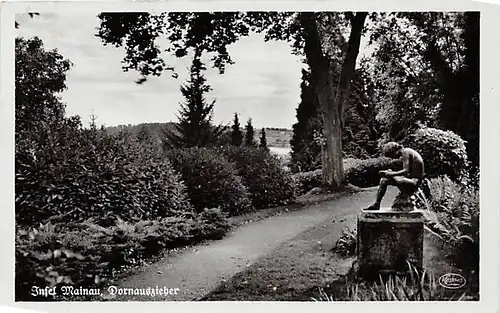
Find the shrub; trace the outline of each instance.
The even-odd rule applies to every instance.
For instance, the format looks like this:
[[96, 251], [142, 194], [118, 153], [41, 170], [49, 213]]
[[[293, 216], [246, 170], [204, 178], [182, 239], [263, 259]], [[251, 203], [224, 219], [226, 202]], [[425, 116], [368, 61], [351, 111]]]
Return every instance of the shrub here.
[[135, 223], [130, 223], [120, 220], [112, 227], [102, 227], [89, 220], [82, 223], [72, 223], [70, 227], [64, 224], [46, 224], [33, 229], [18, 229], [16, 236], [16, 300], [39, 300], [44, 301], [51, 300], [44, 297], [34, 298], [29, 294], [33, 285], [42, 288], [46, 286], [59, 288], [66, 285], [85, 288], [95, 288], [113, 278], [113, 274], [125, 266], [138, 264], [145, 259], [156, 254], [166, 248], [172, 248], [207, 239], [218, 239], [229, 229], [226, 218], [219, 210], [209, 209], [196, 216], [191, 214], [175, 217], [168, 217], [158, 220], [145, 220]]
[[442, 175], [446, 175], [454, 181], [459, 182], [467, 178], [468, 164], [465, 141], [456, 134], [452, 132], [433, 128], [420, 128], [415, 133], [405, 140], [404, 145], [413, 149], [420, 153], [424, 161], [426, 177], [431, 178], [437, 177]]
[[300, 172], [292, 175], [296, 185], [297, 193], [300, 194], [304, 194], [313, 188], [317, 187], [321, 187], [323, 184], [322, 170], [320, 169], [306, 172]]
[[129, 147], [134, 145], [126, 137], [115, 136], [111, 137], [95, 129], [83, 129], [78, 119], [68, 119], [61, 122], [55, 123], [36, 133], [27, 133], [19, 138], [16, 144], [16, 175], [15, 179], [16, 195], [16, 222], [22, 225], [31, 225], [50, 220], [78, 222], [94, 217], [97, 223], [103, 225], [113, 225], [117, 217], [127, 221], [137, 221], [141, 219], [151, 219], [177, 215], [192, 210], [179, 175], [175, 173], [170, 163], [145, 154], [140, 154]]
[[342, 229], [341, 234], [335, 245], [334, 250], [337, 253], [343, 256], [350, 256], [356, 254], [357, 236], [357, 230], [347, 226]]
[[380, 178], [379, 171], [389, 169], [394, 170], [398, 170], [402, 169], [402, 165], [401, 160], [392, 159], [384, 157], [377, 158], [373, 158], [364, 160], [359, 160], [351, 166], [346, 167], [344, 173], [346, 182], [348, 182], [356, 186], [361, 187], [366, 187], [375, 186], [379, 184]]
[[166, 152], [174, 167], [180, 172], [187, 187], [187, 191], [190, 199], [197, 212], [201, 212], [206, 208], [219, 208], [223, 211], [233, 215], [241, 214], [252, 210], [249, 193], [238, 174], [238, 172], [234, 165], [227, 160], [214, 149], [202, 148], [187, 148], [170, 150]]
[[95, 129], [83, 129], [78, 119], [69, 119], [53, 124], [41, 131], [20, 136], [16, 144], [16, 222], [22, 225], [30, 225], [51, 220], [78, 222], [91, 217], [99, 218], [102, 225], [112, 225], [117, 217], [129, 221], [178, 215], [181, 212], [193, 210], [185, 193], [185, 187], [169, 163], [144, 155], [138, 156], [127, 149], [127, 145], [133, 145], [126, 138], [110, 137]]
[[446, 176], [425, 180], [425, 189], [417, 194], [417, 205], [423, 212], [426, 219], [427, 228], [436, 236], [442, 239], [450, 249], [454, 262], [463, 267], [474, 269], [478, 269], [479, 264], [479, 196], [478, 189], [471, 187], [457, 184]]
[[243, 178], [243, 182], [248, 188], [253, 206], [257, 209], [262, 209], [287, 204], [295, 199], [295, 184], [290, 174], [284, 170], [278, 158], [270, 154], [267, 150], [254, 147], [227, 147], [221, 150], [228, 160], [235, 163], [239, 174]]

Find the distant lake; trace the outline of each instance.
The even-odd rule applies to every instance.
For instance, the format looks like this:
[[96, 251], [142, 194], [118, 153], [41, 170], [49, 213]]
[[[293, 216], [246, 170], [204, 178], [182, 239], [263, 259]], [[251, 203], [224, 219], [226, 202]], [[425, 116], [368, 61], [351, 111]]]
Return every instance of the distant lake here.
[[269, 147], [270, 151], [271, 152], [279, 156], [288, 156], [291, 151], [291, 148], [279, 147]]

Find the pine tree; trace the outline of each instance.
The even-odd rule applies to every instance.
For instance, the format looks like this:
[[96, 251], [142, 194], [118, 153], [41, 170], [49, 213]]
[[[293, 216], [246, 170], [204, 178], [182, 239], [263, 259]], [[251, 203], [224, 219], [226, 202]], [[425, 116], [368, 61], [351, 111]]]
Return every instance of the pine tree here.
[[314, 88], [310, 83], [310, 72], [304, 68], [302, 71], [301, 96], [301, 101], [296, 111], [297, 122], [293, 126], [293, 134], [290, 143], [292, 152], [291, 155], [291, 162], [293, 171], [304, 170], [306, 171], [321, 167], [320, 157], [321, 151], [321, 146], [314, 142], [314, 133], [322, 133], [322, 123], [317, 101], [315, 98], [315, 92]]
[[267, 144], [267, 142], [265, 128], [262, 128], [261, 130], [261, 134], [259, 147], [262, 148], [263, 148], [267, 150], [268, 149]]
[[255, 145], [255, 141], [254, 136], [255, 136], [255, 132], [253, 127], [251, 118], [249, 118], [246, 125], [245, 130], [246, 130], [245, 135], [245, 145], [248, 146], [253, 146]]
[[213, 144], [224, 129], [221, 125], [214, 127], [212, 123], [213, 112], [215, 101], [211, 103], [207, 103], [204, 95], [212, 89], [206, 82], [203, 72], [207, 68], [201, 61], [201, 52], [196, 50], [190, 70], [190, 77], [188, 81], [181, 86], [181, 92], [185, 98], [185, 102], [181, 103], [181, 108], [178, 115], [179, 123], [175, 125], [175, 131], [162, 130], [165, 136], [163, 143], [164, 148], [207, 146]]
[[231, 138], [231, 144], [235, 146], [241, 146], [241, 145], [243, 141], [243, 134], [240, 128], [240, 125], [238, 115], [236, 112], [234, 115], [234, 119], [232, 127]]

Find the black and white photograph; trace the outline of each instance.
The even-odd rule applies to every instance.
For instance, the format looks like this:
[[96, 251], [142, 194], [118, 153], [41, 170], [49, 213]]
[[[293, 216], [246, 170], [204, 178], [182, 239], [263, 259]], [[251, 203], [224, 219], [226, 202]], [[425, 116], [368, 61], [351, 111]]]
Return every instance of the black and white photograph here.
[[12, 21], [14, 60], [13, 136], [13, 198], [14, 302], [124, 302], [219, 301], [282, 302], [437, 301], [480, 302], [483, 290], [480, 286], [480, 217], [485, 208], [480, 199], [480, 106], [480, 37], [483, 14], [480, 10], [202, 10], [198, 11], [143, 9], [104, 11], [95, 3], [82, 10], [26, 10], [16, 13]]

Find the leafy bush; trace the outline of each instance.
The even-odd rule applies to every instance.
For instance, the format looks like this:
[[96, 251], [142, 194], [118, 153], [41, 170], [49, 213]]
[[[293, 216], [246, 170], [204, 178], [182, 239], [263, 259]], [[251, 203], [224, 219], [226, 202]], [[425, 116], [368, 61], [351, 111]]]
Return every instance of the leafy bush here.
[[420, 128], [412, 135], [405, 140], [404, 145], [413, 149], [420, 153], [424, 161], [426, 177], [431, 178], [437, 177], [442, 175], [446, 175], [456, 182], [460, 182], [467, 178], [468, 164], [465, 142], [462, 138], [453, 132], [432, 128]]
[[46, 286], [59, 288], [68, 285], [86, 288], [93, 288], [97, 287], [113, 278], [113, 274], [126, 266], [137, 264], [146, 258], [154, 255], [166, 248], [172, 248], [207, 239], [219, 239], [229, 228], [225, 217], [219, 210], [210, 209], [196, 216], [191, 214], [175, 217], [168, 217], [158, 220], [146, 220], [135, 223], [130, 223], [120, 220], [112, 227], [103, 227], [95, 224], [93, 220], [89, 220], [82, 223], [62, 224], [46, 224], [34, 229], [18, 229], [16, 236], [16, 300], [36, 300], [47, 301], [46, 297], [33, 298], [30, 294], [33, 285], [42, 288]]
[[[346, 182], [350, 183], [359, 187], [366, 187], [378, 185], [380, 180], [379, 171], [387, 169], [398, 170], [402, 168], [401, 161], [383, 157], [375, 158], [361, 160], [360, 159], [348, 158], [343, 160], [344, 174]], [[312, 171], [297, 173], [293, 175], [297, 185], [298, 191], [302, 194], [316, 187], [321, 187], [323, 183], [322, 174], [322, 169]]]
[[388, 169], [395, 170], [400, 170], [402, 166], [401, 160], [397, 160], [384, 157], [377, 158], [373, 158], [364, 160], [361, 160], [352, 166], [345, 168], [345, 177], [346, 181], [356, 186], [361, 187], [366, 187], [375, 186], [379, 184], [380, 178], [379, 171]]
[[422, 210], [426, 219], [427, 228], [436, 236], [442, 239], [451, 250], [453, 259], [459, 266], [473, 269], [478, 269], [479, 263], [479, 189], [457, 184], [446, 176], [425, 180], [425, 189], [417, 194], [417, 207]]
[[201, 212], [206, 208], [219, 208], [223, 211], [233, 215], [241, 214], [252, 210], [249, 193], [238, 174], [237, 170], [234, 165], [227, 160], [214, 149], [202, 148], [188, 148], [184, 149], [175, 149], [165, 152], [173, 165], [181, 174], [183, 179], [187, 186], [187, 190], [190, 199], [197, 212]]
[[350, 256], [356, 254], [357, 236], [357, 230], [347, 226], [342, 229], [341, 234], [335, 245], [334, 250], [337, 253], [343, 256]]
[[243, 178], [243, 182], [248, 188], [253, 206], [257, 209], [262, 209], [287, 204], [295, 199], [295, 184], [290, 174], [284, 170], [279, 159], [264, 149], [253, 147], [227, 147], [220, 150], [228, 159], [228, 160], [235, 163], [239, 174]]
[[306, 172], [299, 172], [292, 175], [296, 185], [297, 191], [300, 194], [304, 194], [313, 188], [317, 187], [321, 187], [323, 185], [322, 170], [320, 169]]
[[117, 136], [111, 137], [96, 129], [82, 129], [79, 119], [73, 118], [54, 123], [36, 133], [26, 133], [16, 141], [16, 175], [15, 179], [16, 195], [16, 222], [22, 225], [31, 225], [49, 220], [78, 222], [93, 217], [98, 219], [97, 223], [103, 225], [112, 225], [117, 217], [127, 221], [137, 221], [141, 219], [151, 219], [177, 215], [192, 210], [179, 175], [175, 173], [170, 163], [146, 154], [142, 155], [130, 148], [133, 144], [128, 138]]

